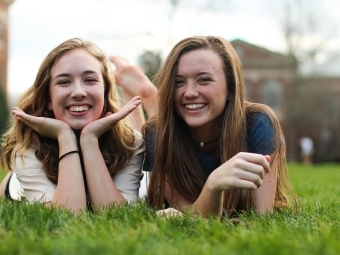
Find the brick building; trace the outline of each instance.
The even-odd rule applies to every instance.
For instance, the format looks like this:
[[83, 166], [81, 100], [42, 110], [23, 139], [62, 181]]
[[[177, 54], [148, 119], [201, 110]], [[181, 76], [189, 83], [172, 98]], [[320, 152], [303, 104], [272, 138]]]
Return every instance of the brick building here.
[[294, 161], [299, 160], [299, 146], [298, 141], [301, 136], [308, 135], [314, 140], [315, 148], [315, 152], [314, 156], [317, 161], [333, 161], [340, 160], [340, 77], [323, 77], [319, 76], [311, 77], [302, 77], [298, 75], [298, 62], [292, 57], [279, 53], [273, 52], [241, 40], [231, 41], [243, 64], [247, 95], [248, 101], [263, 103], [270, 106], [276, 113], [281, 123], [286, 140], [288, 159]]
[[9, 6], [15, 1], [13, 0], [0, 0], [0, 87], [6, 95], [7, 93], [7, 76], [8, 54], [8, 22], [9, 24], [8, 10]]

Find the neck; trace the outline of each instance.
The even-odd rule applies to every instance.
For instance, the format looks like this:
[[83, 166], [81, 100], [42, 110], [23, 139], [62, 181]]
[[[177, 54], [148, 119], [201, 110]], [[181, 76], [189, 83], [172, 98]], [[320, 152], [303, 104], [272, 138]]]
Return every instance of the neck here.
[[221, 132], [222, 121], [222, 117], [220, 116], [214, 120], [204, 124], [198, 127], [189, 127], [191, 138], [198, 143], [204, 146], [213, 143], [218, 140], [219, 136]]
[[215, 144], [219, 141], [219, 137], [217, 137], [213, 139], [208, 141], [199, 141], [193, 138], [191, 138], [197, 145], [203, 149], [204, 148], [209, 148], [207, 147], [211, 148], [212, 145], [217, 145]]
[[203, 147], [209, 144], [211, 144], [217, 141], [218, 139], [218, 137], [210, 141], [206, 142], [198, 142], [200, 147]]

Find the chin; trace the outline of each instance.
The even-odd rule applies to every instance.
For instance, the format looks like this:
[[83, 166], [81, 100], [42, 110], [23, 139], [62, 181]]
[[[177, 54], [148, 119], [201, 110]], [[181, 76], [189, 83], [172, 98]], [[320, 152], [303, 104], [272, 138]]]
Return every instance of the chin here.
[[82, 130], [85, 126], [80, 126], [76, 125], [78, 126], [71, 126], [71, 127], [74, 131], [78, 131]]
[[198, 128], [202, 127], [205, 123], [194, 123], [186, 122], [187, 125], [191, 128]]
[[68, 123], [70, 127], [74, 130], [81, 130], [89, 123]]

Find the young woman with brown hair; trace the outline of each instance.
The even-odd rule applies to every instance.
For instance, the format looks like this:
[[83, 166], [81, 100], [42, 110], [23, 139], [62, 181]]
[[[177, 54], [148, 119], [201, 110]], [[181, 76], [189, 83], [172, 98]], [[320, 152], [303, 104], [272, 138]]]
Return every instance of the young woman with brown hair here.
[[[174, 208], [180, 211], [187, 211], [204, 216], [213, 215], [220, 217], [224, 212], [230, 217], [245, 210], [253, 209], [261, 213], [270, 212], [274, 209], [289, 205], [289, 200], [285, 192], [298, 202], [298, 198], [293, 191], [289, 181], [286, 160], [286, 149], [280, 124], [274, 112], [266, 105], [246, 101], [242, 64], [232, 45], [223, 38], [215, 36], [198, 36], [187, 38], [179, 42], [171, 51], [156, 76], [155, 83], [158, 88], [158, 101], [153, 104], [158, 107], [158, 113], [145, 124], [144, 135], [146, 146], [146, 157], [143, 171], [152, 171], [147, 196], [149, 203], [160, 210], [160, 214], [172, 214], [174, 209], [161, 210], [165, 207]], [[145, 86], [146, 90], [154, 93], [150, 86]]]

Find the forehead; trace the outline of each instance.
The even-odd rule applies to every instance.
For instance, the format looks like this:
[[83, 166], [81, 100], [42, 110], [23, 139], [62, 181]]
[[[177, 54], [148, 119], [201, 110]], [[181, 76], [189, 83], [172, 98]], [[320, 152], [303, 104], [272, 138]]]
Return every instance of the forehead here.
[[184, 73], [189, 71], [204, 72], [223, 72], [224, 68], [223, 67], [223, 63], [221, 58], [215, 51], [206, 49], [198, 49], [186, 53], [182, 55], [179, 59], [178, 64], [178, 68], [177, 73]]
[[102, 70], [102, 63], [90, 53], [84, 49], [75, 49], [66, 53], [59, 58], [54, 64], [51, 71], [52, 75], [54, 74], [61, 73], [67, 73], [82, 72], [85, 70], [90, 70], [95, 71], [100, 73]]

